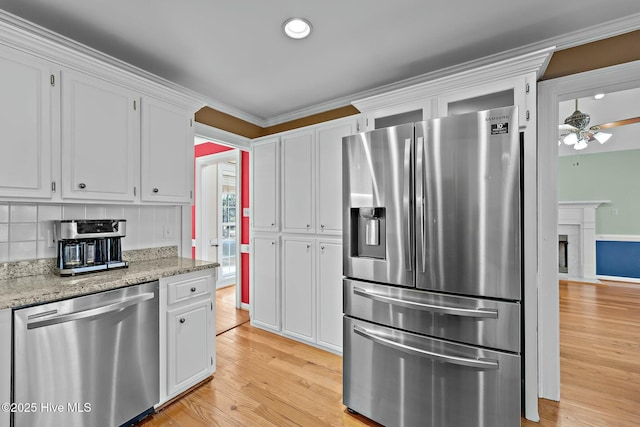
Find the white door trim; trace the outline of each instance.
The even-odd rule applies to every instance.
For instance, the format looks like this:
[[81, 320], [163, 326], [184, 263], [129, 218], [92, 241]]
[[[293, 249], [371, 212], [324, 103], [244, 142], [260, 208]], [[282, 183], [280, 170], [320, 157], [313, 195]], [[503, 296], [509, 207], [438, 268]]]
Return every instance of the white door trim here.
[[560, 397], [560, 352], [559, 329], [559, 299], [557, 261], [558, 252], [557, 235], [558, 219], [557, 174], [558, 162], [557, 131], [559, 111], [558, 102], [592, 95], [598, 92], [611, 92], [640, 87], [640, 60], [628, 63], [545, 81], [539, 84], [538, 113], [538, 199], [539, 215], [538, 254], [539, 258], [538, 293], [538, 323], [539, 397], [558, 401]]

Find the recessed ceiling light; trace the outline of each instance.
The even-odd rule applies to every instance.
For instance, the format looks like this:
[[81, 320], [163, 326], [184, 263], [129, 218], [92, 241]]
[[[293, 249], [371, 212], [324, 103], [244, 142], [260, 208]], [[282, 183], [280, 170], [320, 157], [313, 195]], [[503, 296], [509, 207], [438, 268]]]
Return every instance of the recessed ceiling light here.
[[605, 96], [605, 94], [604, 93], [601, 93], [594, 95], [594, 99], [599, 100], [604, 98]]
[[283, 27], [285, 34], [289, 37], [295, 39], [303, 39], [309, 36], [311, 32], [312, 28], [310, 22], [305, 19], [301, 18], [289, 18], [284, 22]]

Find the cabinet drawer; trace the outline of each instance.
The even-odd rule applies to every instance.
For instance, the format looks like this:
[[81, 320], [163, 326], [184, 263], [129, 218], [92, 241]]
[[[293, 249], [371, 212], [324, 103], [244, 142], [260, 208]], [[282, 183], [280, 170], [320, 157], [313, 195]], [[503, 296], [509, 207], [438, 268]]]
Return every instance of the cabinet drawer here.
[[190, 298], [206, 294], [208, 293], [207, 284], [207, 277], [200, 277], [198, 278], [190, 279], [178, 282], [168, 284], [168, 303], [169, 305], [186, 300]]

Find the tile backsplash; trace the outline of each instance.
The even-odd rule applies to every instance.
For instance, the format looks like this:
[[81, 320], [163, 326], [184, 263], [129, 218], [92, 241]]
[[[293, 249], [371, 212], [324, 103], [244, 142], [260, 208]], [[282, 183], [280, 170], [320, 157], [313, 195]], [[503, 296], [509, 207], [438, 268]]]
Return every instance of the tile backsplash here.
[[178, 245], [180, 244], [182, 211], [180, 206], [150, 206], [78, 204], [38, 204], [16, 203], [0, 203], [0, 262], [47, 258], [54, 258], [56, 254], [56, 245], [53, 239], [53, 221], [64, 219], [127, 219], [127, 235], [122, 240], [123, 250], [129, 250]]

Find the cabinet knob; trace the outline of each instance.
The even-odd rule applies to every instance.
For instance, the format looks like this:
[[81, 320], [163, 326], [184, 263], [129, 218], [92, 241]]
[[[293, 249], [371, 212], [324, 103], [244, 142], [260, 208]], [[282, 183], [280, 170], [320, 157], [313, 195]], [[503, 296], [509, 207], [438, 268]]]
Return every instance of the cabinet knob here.
[[307, 244], [306, 247], [308, 249], [310, 249], [311, 245], [309, 244]]
[[181, 324], [185, 323], [186, 321], [186, 319], [184, 318], [180, 318], [179, 321]]
[[272, 241], [271, 244], [274, 245], [277, 243], [274, 241]]
[[192, 292], [196, 292], [196, 287], [193, 287], [189, 290]]
[[80, 189], [84, 189], [86, 188], [86, 184], [84, 183], [79, 183], [78, 186]]
[[306, 224], [306, 228], [310, 228], [310, 224]]
[[324, 250], [325, 248], [325, 247], [323, 244], [321, 247], [321, 250]]
[[324, 229], [326, 227], [324, 226], [326, 225], [322, 224], [320, 225], [321, 229]]
[[153, 188], [153, 193], [158, 193], [159, 191], [159, 189], [157, 188]]
[[275, 223], [271, 223], [271, 227], [274, 227], [275, 225]]

